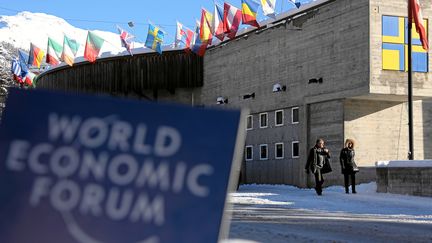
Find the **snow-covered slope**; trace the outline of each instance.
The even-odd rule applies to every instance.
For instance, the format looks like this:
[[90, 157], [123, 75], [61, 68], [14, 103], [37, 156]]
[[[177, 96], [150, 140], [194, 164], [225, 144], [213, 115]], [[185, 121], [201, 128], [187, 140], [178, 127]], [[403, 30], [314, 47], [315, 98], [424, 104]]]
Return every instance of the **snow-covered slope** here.
[[[21, 12], [13, 16], [4, 16], [0, 15], [0, 103], [0, 112], [2, 107], [3, 87], [15, 86], [10, 70], [11, 60], [17, 58], [18, 54], [18, 49], [29, 51], [31, 42], [46, 52], [47, 48], [48, 37], [52, 38], [61, 45], [63, 44], [63, 36], [65, 35], [76, 40], [80, 45], [75, 62], [84, 61], [83, 57], [85, 44], [87, 36], [87, 30], [76, 28], [63, 19], [55, 16], [42, 13]], [[99, 55], [103, 57], [121, 54], [127, 55], [126, 49], [122, 47], [119, 36], [116, 32], [116, 27], [113, 25], [113, 32], [93, 30], [98, 36], [102, 37], [105, 41]], [[135, 48], [144, 49], [142, 43], [134, 43]]]
[[[0, 16], [0, 42], [7, 42], [18, 48], [25, 50], [29, 50], [31, 42], [40, 48], [46, 51], [48, 36], [60, 44], [62, 44], [64, 35], [77, 40], [81, 45], [77, 55], [78, 57], [83, 55], [87, 34], [87, 30], [77, 28], [71, 25], [63, 19], [55, 16], [42, 13], [21, 12], [14, 16]], [[114, 54], [125, 51], [125, 48], [121, 47], [121, 42], [117, 33], [96, 30], [92, 30], [98, 35], [103, 38], [105, 41], [100, 53], [107, 52]], [[141, 45], [135, 42], [135, 47], [139, 47]], [[113, 25], [113, 31], [116, 31], [116, 27]]]

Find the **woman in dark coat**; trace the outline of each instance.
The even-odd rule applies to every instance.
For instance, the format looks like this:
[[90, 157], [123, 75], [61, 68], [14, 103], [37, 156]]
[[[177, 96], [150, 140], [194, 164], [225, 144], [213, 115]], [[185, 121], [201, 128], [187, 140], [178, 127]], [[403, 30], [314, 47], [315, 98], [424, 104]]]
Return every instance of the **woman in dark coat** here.
[[328, 149], [324, 147], [324, 139], [318, 139], [314, 147], [310, 149], [309, 153], [305, 167], [305, 171], [308, 175], [310, 171], [314, 174], [316, 183], [315, 190], [318, 195], [322, 195], [322, 186], [324, 182], [324, 178], [323, 178], [322, 174], [327, 173], [331, 171], [330, 162], [329, 163], [330, 154]]
[[340, 161], [342, 172], [344, 175], [345, 192], [349, 194], [349, 178], [351, 178], [352, 193], [356, 193], [355, 186], [355, 175], [359, 170], [355, 162], [355, 158], [354, 141], [351, 139], [346, 139], [345, 143], [345, 147], [341, 150], [340, 157]]

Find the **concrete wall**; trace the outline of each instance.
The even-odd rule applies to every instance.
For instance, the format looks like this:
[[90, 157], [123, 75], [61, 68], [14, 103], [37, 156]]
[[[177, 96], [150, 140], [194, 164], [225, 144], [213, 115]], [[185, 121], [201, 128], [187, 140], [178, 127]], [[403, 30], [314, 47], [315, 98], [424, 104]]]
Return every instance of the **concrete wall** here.
[[[370, 170], [376, 160], [390, 160], [405, 159], [407, 155], [408, 137], [406, 94], [406, 74], [402, 72], [382, 70], [382, 22], [382, 15], [406, 16], [406, 0], [334, 0], [288, 22], [258, 33], [252, 32], [246, 36], [208, 50], [204, 60], [204, 87], [194, 90], [194, 104], [215, 105], [217, 97], [221, 96], [229, 100], [225, 107], [249, 108], [254, 120], [254, 129], [247, 131], [246, 144], [253, 146], [254, 160], [246, 162], [246, 183], [282, 183], [303, 186], [312, 185], [312, 178], [305, 175], [303, 171], [308, 149], [313, 146], [316, 139], [320, 137], [325, 139], [328, 147], [332, 152], [332, 165], [334, 172], [326, 176], [326, 184], [342, 184], [339, 165], [339, 152], [346, 138], [354, 138], [357, 142], [357, 161], [360, 167], [366, 168], [358, 175], [358, 181], [368, 181], [375, 177], [374, 172]], [[418, 101], [414, 105], [415, 159], [431, 158], [432, 154], [432, 102]], [[432, 96], [432, 73], [423, 74], [419, 73], [414, 74], [414, 96]], [[300, 123], [295, 125], [290, 124], [290, 109], [293, 105], [300, 108]], [[284, 142], [285, 159], [274, 159], [274, 143]], [[274, 110], [284, 110], [285, 118], [284, 126], [274, 127]], [[267, 111], [269, 119], [269, 127], [263, 129], [257, 128], [259, 114]], [[259, 160], [259, 144], [269, 144], [269, 160]], [[300, 140], [300, 158], [291, 158], [291, 141]], [[432, 16], [432, 0], [424, 0], [422, 4], [424, 17]], [[181, 91], [174, 96], [183, 95], [178, 100], [184, 104], [192, 100], [191, 93]], [[272, 93], [272, 86], [276, 83], [287, 86], [287, 92]], [[323, 78], [323, 84], [307, 83], [311, 78]], [[243, 95], [255, 93], [255, 99], [243, 99]], [[160, 95], [160, 100], [171, 99], [171, 94]]]
[[[381, 160], [397, 160], [406, 159], [408, 151], [408, 118], [407, 103], [384, 101], [348, 99], [344, 101], [344, 108], [345, 112], [344, 117], [344, 130], [345, 138], [352, 138], [357, 142], [356, 147], [356, 161], [359, 166], [373, 166], [376, 161]], [[416, 101], [413, 106], [414, 110], [414, 155], [416, 159], [428, 159], [430, 155], [430, 148], [425, 148], [431, 144], [431, 126], [426, 126], [431, 124], [431, 107], [429, 102]], [[426, 109], [430, 110], [426, 112], [422, 112]]]
[[419, 168], [411, 167], [377, 167], [376, 171], [377, 175], [377, 192], [387, 193], [404, 194], [420, 196], [427, 196], [432, 197], [432, 167], [417, 167]]
[[[382, 15], [399, 16], [407, 16], [407, 0], [370, 0], [370, 54], [371, 58], [370, 63], [370, 94], [376, 94], [407, 95], [407, 74], [403, 72], [386, 70], [382, 70]], [[414, 96], [418, 96], [431, 97], [432, 93], [432, 79], [431, 64], [432, 58], [429, 53], [429, 73], [413, 73], [413, 92]], [[432, 0], [422, 0], [421, 3], [423, 17], [429, 20], [429, 25], [431, 24], [432, 8]], [[430, 32], [429, 35], [429, 43], [431, 43]]]
[[194, 105], [202, 103], [198, 100], [199, 101], [196, 100], [200, 98], [200, 96], [196, 94], [198, 92], [199, 95], [199, 88], [179, 88], [172, 91], [171, 92], [165, 89], [158, 89], [155, 94], [155, 90], [146, 90], [142, 92], [144, 95], [152, 100], [156, 100], [160, 102], [172, 102], [179, 103], [187, 105]]
[[[247, 163], [247, 181], [259, 183], [285, 183], [306, 186], [306, 179], [303, 169], [310, 143], [307, 134], [310, 129], [313, 134], [313, 140], [317, 137], [324, 137], [329, 140], [330, 146], [340, 149], [339, 139], [342, 139], [342, 119], [338, 120], [339, 126], [330, 132], [325, 129], [326, 123], [316, 124], [322, 128], [315, 127], [314, 121], [307, 127], [309, 104], [361, 95], [367, 95], [369, 91], [369, 58], [368, 54], [369, 42], [369, 0], [335, 0], [288, 22], [258, 33], [252, 32], [247, 36], [207, 50], [204, 61], [204, 85], [201, 90], [200, 101], [204, 105], [214, 104], [219, 96], [227, 98], [229, 102], [224, 107], [248, 108], [255, 117], [262, 112], [272, 113], [276, 110], [300, 106], [300, 121], [298, 125], [247, 131], [246, 145], [254, 145], [255, 156], [258, 156], [259, 144], [269, 143], [270, 159], [274, 150], [273, 143], [284, 142], [286, 155], [290, 154], [291, 142], [297, 138], [300, 142], [300, 157], [296, 159], [286, 157], [282, 160], [269, 160], [264, 162], [257, 159]], [[276, 83], [287, 86], [286, 92], [272, 93], [272, 87]], [[312, 78], [323, 78], [323, 84], [309, 83]], [[243, 95], [255, 93], [255, 99], [243, 99]], [[341, 111], [343, 107], [341, 102], [337, 102], [337, 109]], [[312, 110], [321, 105], [311, 105]], [[333, 109], [335, 104], [329, 102]]]
[[[339, 154], [340, 151], [343, 146], [343, 129], [344, 109], [343, 100], [332, 100], [332, 101], [309, 104], [308, 115], [308, 148], [314, 147], [317, 138], [323, 138], [325, 142], [325, 146], [330, 150], [331, 158], [331, 164], [333, 172], [326, 175], [324, 177], [326, 181], [324, 185], [341, 184], [343, 180], [343, 178], [340, 173]], [[307, 185], [312, 186], [314, 182], [313, 175], [307, 177]], [[302, 162], [306, 162], [306, 153]]]
[[[231, 101], [228, 106], [247, 107], [253, 112], [275, 109], [288, 106], [285, 104], [299, 104], [306, 97], [307, 103], [356, 95], [369, 94], [369, 57], [367, 51], [369, 47], [368, 23], [369, 9], [367, 0], [338, 0], [333, 1], [292, 21], [287, 24], [268, 29], [257, 34], [253, 32], [248, 34], [247, 38], [242, 38], [208, 50], [204, 60], [204, 85], [202, 91], [202, 103], [207, 104], [213, 104], [218, 96], [228, 97]], [[272, 94], [272, 87], [276, 82], [287, 86], [287, 92], [280, 94]], [[241, 95], [255, 92], [256, 96], [255, 100], [243, 100]], [[323, 84], [308, 84], [309, 79], [323, 77]]]
[[423, 100], [422, 103], [422, 118], [423, 135], [422, 133], [423, 141], [423, 145], [424, 159], [432, 159], [432, 100]]

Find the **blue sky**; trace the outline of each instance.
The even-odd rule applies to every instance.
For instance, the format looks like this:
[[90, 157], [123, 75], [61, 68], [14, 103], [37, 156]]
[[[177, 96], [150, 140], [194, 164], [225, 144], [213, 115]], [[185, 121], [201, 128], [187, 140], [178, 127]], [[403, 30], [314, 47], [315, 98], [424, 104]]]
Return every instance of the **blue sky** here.
[[[201, 9], [203, 7], [213, 12], [214, 0], [209, 0], [131, 0], [117, 1], [107, 0], [103, 1], [99, 0], [77, 0], [73, 1], [57, 0], [0, 0], [0, 15], [14, 15], [18, 12], [25, 11], [46, 13], [66, 19], [72, 25], [83, 29], [87, 29], [91, 30], [95, 29], [116, 32], [115, 24], [117, 24], [126, 29], [128, 21], [133, 21], [135, 25], [131, 31], [142, 41], [146, 38], [149, 21], [158, 25], [167, 33], [166, 42], [172, 42], [174, 38], [176, 21], [177, 20], [193, 30], [195, 23], [195, 19], [200, 19]], [[277, 12], [285, 11], [295, 6], [287, 0], [276, 0], [276, 6]], [[228, 2], [237, 7], [241, 7], [241, 0], [229, 0]], [[258, 14], [258, 19], [264, 19], [261, 9]], [[297, 0], [304, 3], [310, 0]], [[218, 3], [223, 4], [223, 1], [217, 0]]]

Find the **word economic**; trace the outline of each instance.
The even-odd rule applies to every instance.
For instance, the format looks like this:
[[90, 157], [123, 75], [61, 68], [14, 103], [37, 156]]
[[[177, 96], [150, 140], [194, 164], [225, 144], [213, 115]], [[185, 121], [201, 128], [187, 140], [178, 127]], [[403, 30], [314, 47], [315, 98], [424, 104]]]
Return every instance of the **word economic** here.
[[[152, 130], [142, 123], [135, 126], [127, 122], [111, 118], [101, 118], [93, 117], [84, 119], [78, 116], [73, 117], [51, 113], [48, 117], [47, 142], [39, 142], [35, 144], [25, 140], [13, 140], [10, 144], [6, 161], [7, 169], [14, 172], [27, 172], [36, 176], [31, 191], [29, 201], [31, 205], [36, 207], [46, 200], [56, 210], [60, 212], [79, 212], [80, 214], [98, 217], [105, 216], [112, 220], [127, 220], [131, 222], [139, 222], [152, 223], [159, 226], [163, 225], [165, 221], [165, 201], [162, 193], [180, 194], [185, 191], [196, 197], [207, 197], [210, 193], [208, 188], [202, 182], [203, 178], [211, 176], [215, 170], [211, 165], [204, 163], [198, 163], [190, 166], [184, 161], [170, 161], [180, 150], [182, 143], [182, 137], [179, 131], [173, 127], [161, 125]], [[154, 192], [145, 194], [145, 190]], [[153, 143], [146, 143], [147, 139]], [[149, 136], [151, 130], [153, 136]]]

